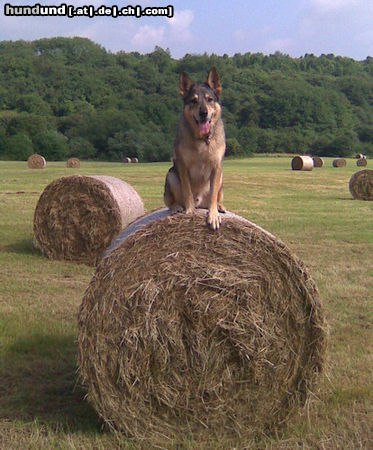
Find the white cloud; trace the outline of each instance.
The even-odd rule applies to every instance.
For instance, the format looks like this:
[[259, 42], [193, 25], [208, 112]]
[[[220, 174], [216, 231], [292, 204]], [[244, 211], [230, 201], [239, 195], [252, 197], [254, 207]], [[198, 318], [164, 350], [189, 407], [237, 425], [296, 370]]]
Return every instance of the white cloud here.
[[179, 11], [176, 11], [173, 17], [168, 19], [167, 20], [171, 28], [174, 32], [182, 32], [188, 30], [188, 29], [193, 21], [194, 17], [194, 12], [191, 10], [183, 10]]
[[282, 39], [281, 38], [277, 39], [271, 40], [264, 44], [264, 51], [265, 53], [272, 54], [276, 52], [276, 51], [280, 51], [281, 53], [290, 54], [294, 44], [293, 40], [289, 38], [284, 38]]
[[297, 47], [308, 48], [307, 52], [316, 54], [327, 53], [332, 53], [343, 56], [352, 56], [359, 59], [364, 59], [367, 55], [372, 55], [373, 43], [372, 37], [373, 9], [373, 2], [368, 2], [365, 0], [312, 0], [303, 12], [298, 29], [298, 38]]
[[168, 39], [169, 42], [181, 43], [190, 41], [193, 39], [193, 35], [190, 29], [190, 27], [194, 19], [194, 12], [191, 10], [181, 10], [175, 12], [174, 17], [167, 20], [169, 26]]
[[311, 0], [310, 7], [315, 11], [322, 13], [331, 13], [344, 10], [349, 8], [358, 5], [359, 0]]
[[136, 50], [140, 52], [145, 52], [152, 51], [156, 45], [159, 46], [164, 46], [165, 27], [156, 27], [145, 25], [140, 27], [138, 31], [134, 36], [131, 41]]

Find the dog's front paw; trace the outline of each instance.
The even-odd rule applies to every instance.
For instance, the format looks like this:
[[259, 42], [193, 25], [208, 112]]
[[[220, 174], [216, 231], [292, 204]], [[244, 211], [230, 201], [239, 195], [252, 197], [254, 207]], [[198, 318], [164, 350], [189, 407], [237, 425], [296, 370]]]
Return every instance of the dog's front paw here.
[[171, 215], [176, 215], [174, 214], [182, 213], [184, 209], [183, 207], [177, 204], [172, 205], [170, 208], [169, 207]]
[[214, 230], [216, 230], [220, 227], [221, 223], [221, 218], [217, 210], [212, 210], [214, 211], [209, 211], [207, 217], [207, 223], [210, 228]]
[[221, 213], [226, 213], [226, 209], [224, 205], [222, 204], [218, 204], [218, 211]]

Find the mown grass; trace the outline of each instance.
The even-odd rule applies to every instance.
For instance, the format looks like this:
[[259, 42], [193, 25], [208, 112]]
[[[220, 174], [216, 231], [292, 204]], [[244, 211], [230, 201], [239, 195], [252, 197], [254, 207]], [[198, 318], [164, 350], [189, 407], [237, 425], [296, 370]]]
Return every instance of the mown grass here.
[[[347, 168], [333, 169], [331, 159], [326, 159], [324, 167], [310, 172], [294, 172], [290, 170], [290, 158], [257, 157], [249, 160], [232, 160], [224, 162], [225, 202], [227, 208], [251, 220], [279, 237], [306, 263], [317, 283], [325, 308], [330, 330], [327, 368], [318, 392], [303, 411], [276, 436], [261, 436], [254, 442], [210, 442], [209, 448], [218, 448], [251, 446], [259, 448], [368, 448], [373, 446], [372, 418], [373, 414], [373, 288], [373, 203], [352, 200], [348, 188], [349, 178], [358, 169], [354, 160], [348, 160]], [[63, 163], [49, 163], [45, 170], [30, 170], [23, 162], [0, 162], [0, 449], [68, 449], [89, 448], [102, 449], [137, 448], [137, 444], [104, 428], [96, 414], [83, 398], [85, 394], [78, 381], [76, 360], [77, 312], [82, 296], [95, 269], [87, 266], [46, 260], [32, 245], [32, 221], [37, 199], [47, 184], [58, 177], [74, 173], [111, 175], [129, 182], [141, 195], [148, 210], [162, 206], [163, 182], [169, 163], [127, 165], [111, 163], [82, 163], [81, 169], [66, 169]], [[197, 443], [186, 443], [185, 447], [203, 447]]]

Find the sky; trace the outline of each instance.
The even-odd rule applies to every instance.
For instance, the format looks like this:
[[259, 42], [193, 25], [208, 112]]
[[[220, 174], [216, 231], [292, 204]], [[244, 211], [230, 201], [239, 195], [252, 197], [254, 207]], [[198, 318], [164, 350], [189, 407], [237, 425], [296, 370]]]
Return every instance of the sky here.
[[[86, 37], [112, 52], [125, 51], [152, 52], [156, 46], [169, 49], [173, 58], [182, 58], [186, 53], [193, 54], [214, 53], [220, 55], [227, 54], [231, 56], [237, 53], [258, 53], [271, 54], [278, 51], [296, 58], [311, 52], [316, 55], [332, 53], [336, 56], [343, 56], [361, 60], [373, 55], [373, 0], [170, 0], [136, 0], [132, 3], [120, 0], [6, 0], [0, 2], [0, 40], [32, 40], [59, 36], [68, 37]], [[33, 6], [38, 3], [42, 6], [71, 6], [75, 12], [80, 12], [77, 8], [91, 5], [96, 9], [102, 5], [109, 7], [116, 6], [120, 9], [129, 5], [139, 5], [143, 8], [172, 6], [174, 17], [132, 17], [126, 16], [110, 17], [62, 16], [58, 17], [46, 16], [5, 16], [5, 3], [14, 6]]]

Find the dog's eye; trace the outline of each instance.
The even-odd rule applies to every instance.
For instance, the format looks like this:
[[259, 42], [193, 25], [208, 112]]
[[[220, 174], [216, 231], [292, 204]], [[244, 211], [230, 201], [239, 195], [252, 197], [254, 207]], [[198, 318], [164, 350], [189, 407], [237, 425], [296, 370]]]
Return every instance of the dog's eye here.
[[197, 104], [198, 102], [198, 98], [193, 98], [192, 101], [193, 104]]
[[208, 97], [207, 101], [210, 103], [211, 103], [215, 100], [213, 98], [209, 97]]

